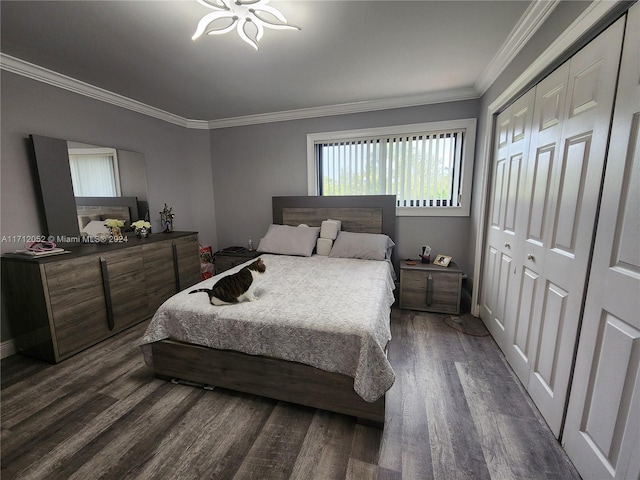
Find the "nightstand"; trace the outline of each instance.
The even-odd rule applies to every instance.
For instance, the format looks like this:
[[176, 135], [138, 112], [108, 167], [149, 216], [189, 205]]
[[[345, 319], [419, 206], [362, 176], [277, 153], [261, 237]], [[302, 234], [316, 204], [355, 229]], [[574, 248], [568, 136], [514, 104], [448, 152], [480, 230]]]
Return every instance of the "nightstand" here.
[[244, 248], [237, 250], [223, 249], [215, 253], [215, 260], [216, 274], [218, 274], [259, 256], [261, 254], [255, 250], [250, 251]]
[[450, 262], [449, 267], [442, 267], [437, 265], [417, 263], [413, 265], [407, 265], [405, 261], [400, 263], [400, 308], [405, 309], [444, 313], [460, 314], [461, 287], [463, 273], [454, 262]]

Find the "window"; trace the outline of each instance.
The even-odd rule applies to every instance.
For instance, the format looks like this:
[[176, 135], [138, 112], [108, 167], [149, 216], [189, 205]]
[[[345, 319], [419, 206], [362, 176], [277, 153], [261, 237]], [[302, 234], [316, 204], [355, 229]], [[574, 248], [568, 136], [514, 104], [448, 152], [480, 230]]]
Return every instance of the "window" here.
[[69, 161], [74, 192], [74, 196], [85, 197], [115, 197], [120, 196], [120, 188], [116, 150], [108, 148], [69, 149]]
[[429, 215], [462, 216], [469, 215], [471, 180], [475, 139], [476, 119], [462, 120], [383, 128], [314, 134], [308, 135], [309, 195], [370, 195], [393, 194], [397, 196], [397, 215]]

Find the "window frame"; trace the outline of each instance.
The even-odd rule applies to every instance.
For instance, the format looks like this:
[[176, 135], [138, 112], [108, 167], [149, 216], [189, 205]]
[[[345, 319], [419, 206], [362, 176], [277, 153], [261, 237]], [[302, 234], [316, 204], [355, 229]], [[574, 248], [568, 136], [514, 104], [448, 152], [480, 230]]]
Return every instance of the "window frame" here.
[[434, 131], [462, 129], [465, 131], [461, 162], [461, 169], [460, 206], [454, 206], [396, 207], [396, 216], [470, 216], [472, 178], [474, 162], [477, 121], [476, 117], [456, 120], [360, 129], [315, 133], [307, 134], [307, 164], [308, 196], [319, 196], [318, 185], [319, 166], [316, 157], [316, 144], [321, 143], [326, 143], [359, 137], [371, 137], [391, 135], [409, 135]]

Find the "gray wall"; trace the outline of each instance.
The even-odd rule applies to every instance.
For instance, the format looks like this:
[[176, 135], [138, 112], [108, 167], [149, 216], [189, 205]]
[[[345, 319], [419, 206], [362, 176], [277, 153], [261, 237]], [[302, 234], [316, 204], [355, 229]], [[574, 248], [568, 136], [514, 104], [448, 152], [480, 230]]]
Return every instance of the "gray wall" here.
[[[279, 195], [307, 195], [307, 152], [306, 135], [312, 133], [367, 128], [478, 117], [479, 101], [475, 100], [380, 111], [212, 130], [211, 138], [218, 241], [220, 246], [245, 245], [250, 237], [257, 243], [266, 230], [272, 219], [271, 197]], [[426, 243], [433, 247], [433, 254], [442, 253], [450, 255], [464, 269], [470, 269], [473, 265], [469, 257], [469, 217], [397, 217], [395, 259], [416, 258], [420, 247]]]
[[[216, 245], [216, 230], [209, 135], [207, 130], [191, 130], [79, 95], [16, 75], [1, 71], [1, 202], [0, 233], [3, 237], [43, 234], [43, 223], [38, 210], [38, 202], [29, 161], [28, 134], [36, 134], [145, 153], [147, 184], [152, 224], [156, 232], [161, 231], [159, 214], [165, 202], [174, 208], [176, 229], [198, 231], [201, 243]], [[11, 338], [3, 308], [0, 340]], [[20, 247], [21, 243], [2, 242], [0, 246], [3, 253]]]

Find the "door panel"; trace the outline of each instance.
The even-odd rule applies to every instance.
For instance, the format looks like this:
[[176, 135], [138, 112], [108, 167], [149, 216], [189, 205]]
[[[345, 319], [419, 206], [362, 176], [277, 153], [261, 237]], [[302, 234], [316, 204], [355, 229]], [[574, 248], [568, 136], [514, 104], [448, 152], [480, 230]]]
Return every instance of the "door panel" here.
[[615, 23], [501, 114], [497, 120], [492, 191], [492, 206], [486, 243], [484, 288], [481, 316], [553, 432], [559, 437], [563, 421], [589, 266], [613, 105], [624, 23], [623, 19]]
[[520, 272], [520, 265], [513, 265], [513, 259], [519, 257], [518, 248], [522, 234], [522, 198], [525, 186], [525, 179], [535, 91], [532, 89], [520, 98], [511, 106], [498, 116], [495, 149], [495, 162], [493, 167], [492, 204], [485, 257], [485, 269], [481, 308], [481, 315], [498, 344], [504, 349], [508, 336], [515, 330], [515, 315], [511, 291], [518, 287], [512, 286]]
[[565, 315], [569, 293], [560, 287], [549, 282], [545, 288], [542, 320], [539, 327], [540, 333], [539, 340], [536, 351], [534, 370], [536, 379], [546, 390], [549, 395], [553, 396], [556, 385], [556, 379], [558, 363], [559, 341], [562, 337], [562, 331], [566, 321]]
[[619, 20], [570, 59], [566, 104], [560, 139], [561, 153], [551, 171], [549, 203], [547, 207], [547, 231], [550, 236], [545, 243], [549, 248], [538, 249], [529, 242], [525, 247], [525, 266], [539, 273], [544, 289], [539, 289], [533, 321], [531, 340], [536, 346], [533, 373], [526, 388], [555, 435], [559, 437], [563, 420], [580, 320], [588, 270], [607, 147], [624, 26], [624, 20]]
[[[557, 202], [557, 187], [552, 174], [557, 168], [557, 153], [560, 149], [562, 125], [565, 115], [565, 103], [569, 77], [569, 64], [567, 63], [551, 74], [536, 86], [529, 160], [526, 169], [526, 180], [521, 200], [525, 214], [523, 222], [524, 236], [520, 250], [520, 289], [517, 297], [513, 300], [517, 307], [517, 327], [504, 349], [506, 358], [524, 385], [528, 386], [532, 368], [532, 353], [539, 347], [532, 342], [533, 328], [538, 328], [540, 321], [535, 319], [535, 315], [541, 312], [536, 303], [540, 301], [539, 285], [544, 284], [544, 275], [541, 280], [540, 266], [544, 264], [544, 258], [549, 242], [549, 212]], [[525, 251], [538, 261], [525, 266]]]
[[570, 258], [575, 258], [576, 238], [579, 232], [578, 220], [583, 212], [583, 204], [587, 165], [589, 164], [589, 157], [591, 142], [591, 134], [577, 136], [566, 140], [564, 154], [561, 160], [561, 168], [557, 203], [555, 213], [555, 222], [553, 234], [552, 248]]
[[637, 3], [629, 9], [617, 97], [593, 256], [575, 369], [563, 438], [565, 450], [584, 479], [640, 479], [640, 457], [637, 452], [640, 440], [640, 170], [640, 7]]

